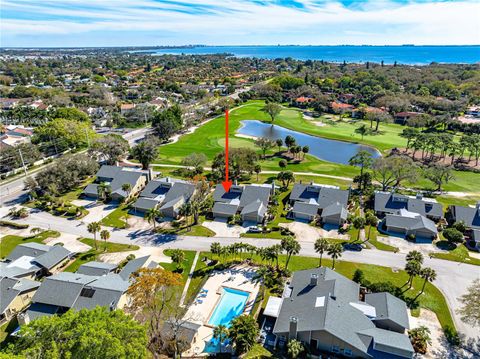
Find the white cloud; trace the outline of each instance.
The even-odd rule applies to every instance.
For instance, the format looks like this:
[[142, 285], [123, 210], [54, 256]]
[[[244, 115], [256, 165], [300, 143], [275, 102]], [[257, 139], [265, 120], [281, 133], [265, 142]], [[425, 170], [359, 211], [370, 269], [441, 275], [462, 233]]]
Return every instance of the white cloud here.
[[[198, 43], [237, 44], [291, 43], [304, 44], [336, 44], [340, 43], [361, 44], [400, 44], [404, 43], [427, 44], [480, 44], [480, 2], [469, 0], [453, 2], [409, 3], [402, 5], [396, 2], [372, 0], [358, 7], [348, 8], [337, 2], [316, 4], [308, 0], [301, 1], [306, 9], [280, 6], [274, 3], [262, 5], [245, 0], [197, 0], [179, 0], [169, 3], [163, 3], [150, 0], [102, 0], [98, 1], [72, 0], [45, 0], [41, 2], [29, 0], [4, 0], [2, 5], [3, 11], [36, 14], [32, 19], [5, 17], [0, 24], [0, 30], [4, 40], [20, 38], [27, 42], [29, 36], [45, 36], [123, 31], [136, 32], [168, 32], [175, 43], [182, 44], [187, 40]], [[118, 45], [123, 45], [122, 40], [120, 35]]]

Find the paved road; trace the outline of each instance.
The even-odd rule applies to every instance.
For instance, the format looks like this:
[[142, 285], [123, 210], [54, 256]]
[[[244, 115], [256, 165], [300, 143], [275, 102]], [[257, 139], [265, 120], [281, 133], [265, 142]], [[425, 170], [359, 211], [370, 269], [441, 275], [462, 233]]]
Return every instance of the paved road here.
[[[263, 247], [278, 243], [278, 240], [265, 238], [261, 239], [245, 238], [240, 239], [221, 237], [166, 236], [153, 234], [149, 231], [112, 230], [110, 241], [129, 244], [134, 243], [140, 245], [161, 247], [166, 249], [175, 248], [202, 251], [208, 251], [212, 242], [220, 242], [223, 246], [236, 242], [248, 243], [259, 247]], [[435, 284], [444, 294], [450, 308], [456, 308], [460, 306], [457, 298], [463, 294], [472, 281], [480, 277], [480, 268], [476, 266], [437, 259], [425, 258], [425, 265], [434, 269], [437, 273]], [[80, 221], [67, 219], [53, 216], [45, 212], [35, 211], [27, 219], [19, 220], [19, 222], [27, 223], [34, 227], [41, 227], [81, 236], [92, 236], [87, 232], [86, 224]], [[365, 250], [361, 252], [343, 252], [342, 260], [369, 264], [373, 264], [396, 268], [403, 268], [405, 263], [405, 255], [376, 250]], [[462, 322], [456, 313], [452, 313], [458, 330], [470, 337], [478, 337], [478, 331]], [[313, 247], [313, 243], [300, 240], [302, 248], [300, 254], [306, 256], [317, 256]]]

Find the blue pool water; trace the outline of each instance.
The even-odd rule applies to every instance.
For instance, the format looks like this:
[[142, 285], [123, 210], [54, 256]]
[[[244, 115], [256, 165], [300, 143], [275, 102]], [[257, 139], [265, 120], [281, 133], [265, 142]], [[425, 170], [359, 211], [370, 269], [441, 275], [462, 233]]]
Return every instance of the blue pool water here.
[[223, 292], [222, 296], [213, 313], [208, 323], [213, 326], [224, 325], [228, 327], [233, 319], [243, 313], [245, 306], [249, 296], [248, 292], [227, 288], [223, 288]]

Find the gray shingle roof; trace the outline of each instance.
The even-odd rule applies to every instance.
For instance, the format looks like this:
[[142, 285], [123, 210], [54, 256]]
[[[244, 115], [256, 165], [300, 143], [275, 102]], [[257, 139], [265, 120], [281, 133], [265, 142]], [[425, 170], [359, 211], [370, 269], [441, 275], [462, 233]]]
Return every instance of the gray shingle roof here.
[[13, 251], [6, 258], [11, 261], [15, 260], [23, 256], [36, 257], [49, 251], [52, 247], [50, 246], [33, 242], [29, 242], [31, 243], [26, 243], [17, 245]]
[[117, 268], [116, 264], [102, 262], [92, 261], [91, 262], [85, 263], [80, 266], [76, 272], [77, 273], [93, 276], [102, 276], [107, 274], [111, 272]]
[[31, 302], [53, 305], [55, 306], [71, 308], [78, 297], [82, 288], [87, 284], [92, 282], [97, 278], [77, 273], [62, 272], [46, 278], [33, 297]]
[[297, 201], [308, 202], [312, 199], [316, 201], [319, 205], [319, 209], [323, 209], [333, 203], [337, 202], [345, 206], [348, 204], [349, 191], [316, 184], [308, 184], [296, 183], [294, 186], [290, 195], [290, 201]]
[[[96, 175], [97, 182], [108, 182], [112, 193], [115, 193], [123, 197], [126, 196], [126, 192], [121, 189], [123, 184], [129, 184], [133, 187], [135, 186], [140, 178], [147, 175], [145, 172], [135, 168], [122, 167], [116, 166], [103, 165], [99, 170]], [[93, 196], [97, 196], [97, 184], [90, 184], [84, 189], [83, 193], [87, 195]]]
[[348, 212], [345, 207], [341, 204], [337, 202], [331, 204], [323, 209], [321, 216], [322, 217], [338, 216], [343, 219], [347, 219], [348, 213]]
[[73, 307], [78, 310], [86, 308], [91, 309], [97, 306], [105, 306], [115, 308], [121, 297], [129, 287], [129, 283], [117, 274], [108, 274], [108, 275], [100, 277], [94, 281], [86, 285], [81, 292], [74, 304]]
[[242, 195], [240, 199], [240, 206], [241, 208], [245, 207], [250, 204], [257, 201], [257, 199], [261, 201], [265, 205], [263, 206], [268, 206], [269, 197], [270, 197], [271, 188], [262, 186], [248, 185], [244, 189]]
[[232, 216], [237, 213], [239, 205], [237, 204], [232, 204], [220, 202], [216, 202], [214, 205], [212, 210], [214, 214], [232, 215], [230, 216]]
[[143, 256], [145, 257], [136, 258], [128, 262], [119, 273], [120, 277], [124, 280], [128, 280], [131, 274], [135, 272], [141, 268], [144, 267], [148, 260], [149, 260], [150, 256]]
[[40, 286], [40, 282], [38, 282], [26, 279], [21, 279], [4, 277], [0, 277], [0, 313], [4, 313], [5, 311], [17, 296], [23, 293], [28, 292]]
[[387, 319], [392, 321], [396, 323], [406, 329], [409, 329], [409, 322], [408, 318], [407, 309], [405, 302], [401, 300], [387, 292], [381, 293], [372, 293], [366, 294], [365, 298], [365, 302], [375, 307], [376, 311], [376, 320], [380, 320]]
[[401, 214], [403, 212], [399, 212], [399, 214], [387, 214], [385, 217], [385, 224], [389, 227], [401, 228], [405, 230], [426, 230], [432, 233], [432, 235], [436, 235], [438, 232], [435, 223], [429, 219], [421, 215], [417, 214], [415, 217], [411, 216], [405, 216]]
[[34, 259], [34, 262], [45, 268], [50, 269], [57, 265], [66, 259], [74, 253], [68, 251], [65, 247], [58, 245], [49, 247], [52, 248], [46, 253], [42, 254]]
[[155, 208], [159, 203], [160, 202], [156, 200], [151, 198], [145, 197], [139, 197], [135, 202], [133, 206], [138, 209], [146, 211], [150, 209]]
[[315, 216], [318, 212], [319, 208], [318, 204], [302, 202], [300, 201], [296, 201], [293, 206], [292, 211], [297, 214], [304, 214], [310, 216]]
[[233, 185], [231, 187], [229, 192], [225, 192], [225, 191], [222, 185], [217, 185], [213, 193], [213, 198], [215, 202], [229, 202], [233, 199], [240, 199], [241, 196], [243, 192], [244, 188], [243, 186]]
[[34, 263], [32, 263], [33, 257], [26, 256], [8, 263], [0, 262], [0, 272], [2, 276], [14, 278], [18, 278], [30, 276], [34, 275], [41, 270], [40, 266]]
[[173, 182], [167, 182], [160, 180], [151, 180], [145, 187], [142, 191], [140, 195], [141, 197], [145, 197], [154, 198], [158, 196], [165, 195], [169, 190], [173, 184]]
[[261, 217], [263, 217], [267, 211], [267, 208], [261, 200], [257, 199], [257, 200], [248, 204], [242, 209], [241, 214], [243, 215], [252, 214], [256, 214]]
[[401, 209], [407, 209], [408, 211], [418, 213], [424, 216], [429, 216], [441, 218], [443, 215], [443, 206], [439, 203], [432, 199], [419, 198], [396, 193], [376, 191], [375, 194], [375, 202], [374, 207], [375, 211], [389, 213], [394, 213]]
[[[374, 323], [359, 309], [353, 305], [359, 303], [359, 285], [343, 276], [327, 268], [323, 267], [295, 272], [291, 281], [291, 295], [283, 300], [273, 332], [279, 334], [284, 334], [289, 332], [291, 317], [295, 317], [297, 321], [297, 332], [325, 331], [363, 352], [367, 353], [372, 342], [378, 337], [379, 348], [377, 350], [387, 350], [381, 347], [387, 334], [377, 331]], [[404, 338], [399, 339], [391, 345], [399, 347], [406, 352], [411, 352], [411, 345], [407, 336], [403, 334]], [[317, 275], [317, 282], [315, 286], [310, 285], [310, 279], [312, 275]], [[397, 339], [398, 332], [391, 337]]]
[[463, 206], [452, 206], [454, 217], [454, 219], [457, 223], [463, 221], [467, 227], [480, 230], [480, 208], [475, 208]]
[[408, 358], [412, 357], [414, 353], [414, 350], [410, 341], [407, 335], [402, 334], [395, 332], [378, 328], [373, 328], [367, 329], [358, 332], [358, 335], [368, 337], [373, 339], [373, 344], [371, 350], [367, 351], [375, 357], [376, 357], [373, 351], [378, 351], [385, 353], [392, 354], [394, 357], [397, 356]]

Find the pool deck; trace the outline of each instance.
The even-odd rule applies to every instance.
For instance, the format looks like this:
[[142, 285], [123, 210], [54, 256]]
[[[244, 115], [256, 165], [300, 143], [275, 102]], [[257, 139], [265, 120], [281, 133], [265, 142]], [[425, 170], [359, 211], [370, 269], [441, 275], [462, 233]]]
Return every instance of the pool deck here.
[[254, 283], [252, 280], [255, 274], [255, 268], [244, 265], [239, 265], [224, 271], [216, 271], [212, 273], [202, 289], [208, 290], [207, 295], [201, 299], [203, 303], [192, 304], [187, 311], [185, 317], [188, 321], [201, 324], [191, 348], [185, 355], [192, 354], [198, 355], [204, 351], [205, 343], [211, 339], [213, 334], [213, 327], [207, 323], [221, 297], [222, 287], [231, 288], [251, 293], [247, 301], [244, 313], [249, 313], [253, 306], [259, 290], [259, 283]]

